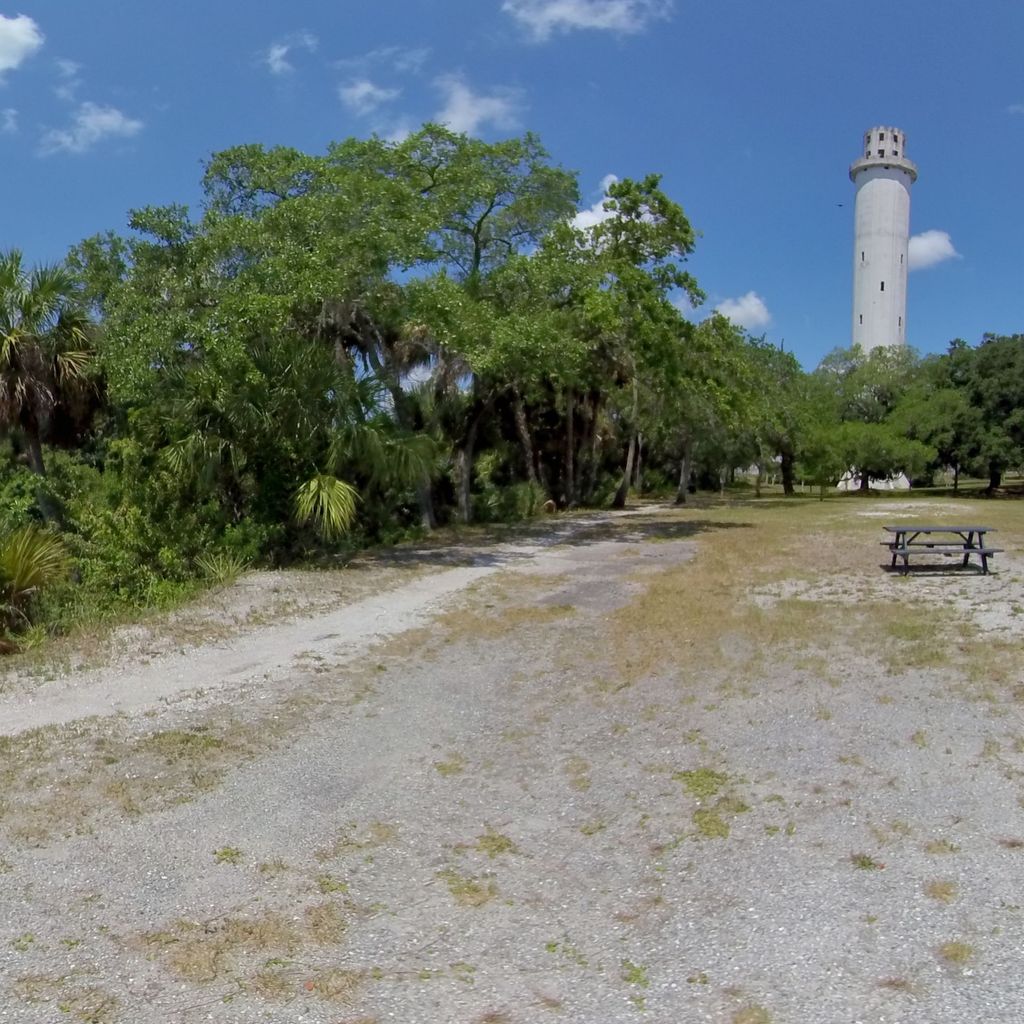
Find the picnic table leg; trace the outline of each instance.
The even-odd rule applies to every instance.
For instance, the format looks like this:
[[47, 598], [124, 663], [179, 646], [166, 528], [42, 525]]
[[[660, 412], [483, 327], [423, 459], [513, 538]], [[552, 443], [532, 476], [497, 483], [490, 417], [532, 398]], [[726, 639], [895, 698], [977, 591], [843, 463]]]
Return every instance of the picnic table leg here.
[[[972, 548], [974, 545], [974, 532], [970, 531], [967, 538], [966, 547], [968, 549]], [[970, 550], [965, 550], [962, 562], [962, 567], [966, 568], [969, 564]], [[983, 567], [985, 567], [985, 557], [981, 555], [982, 559]]]

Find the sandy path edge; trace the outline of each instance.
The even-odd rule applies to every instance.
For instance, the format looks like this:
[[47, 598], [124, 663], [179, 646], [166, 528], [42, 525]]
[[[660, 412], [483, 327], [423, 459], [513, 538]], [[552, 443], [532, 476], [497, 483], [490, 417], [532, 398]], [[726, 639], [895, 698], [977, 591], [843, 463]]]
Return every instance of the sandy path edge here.
[[387, 591], [293, 621], [265, 626], [257, 631], [146, 660], [141, 656], [122, 665], [80, 671], [28, 691], [0, 695], [0, 736], [11, 736], [42, 727], [67, 724], [87, 718], [141, 713], [198, 690], [208, 691], [242, 686], [269, 673], [289, 670], [300, 656], [329, 656], [338, 663], [355, 660], [376, 642], [428, 623], [452, 598], [477, 581], [516, 565], [529, 563], [547, 549], [608, 518], [643, 515], [652, 509], [582, 517], [553, 524], [550, 535], [493, 547], [473, 565], [442, 570]]

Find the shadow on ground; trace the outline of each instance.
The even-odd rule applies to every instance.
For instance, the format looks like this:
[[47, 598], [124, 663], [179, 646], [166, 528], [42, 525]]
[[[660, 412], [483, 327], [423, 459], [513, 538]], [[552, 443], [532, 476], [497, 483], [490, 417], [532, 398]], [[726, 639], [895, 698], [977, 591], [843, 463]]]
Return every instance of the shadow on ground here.
[[704, 518], [680, 520], [668, 508], [662, 515], [645, 513], [643, 520], [633, 518], [628, 512], [613, 517], [605, 512], [569, 518], [547, 519], [524, 525], [491, 531], [473, 531], [461, 536], [446, 534], [424, 542], [367, 552], [349, 564], [349, 571], [373, 571], [381, 566], [464, 567], [499, 567], [531, 559], [538, 548], [557, 546], [584, 547], [589, 545], [614, 543], [626, 546], [640, 543], [688, 540], [708, 532], [751, 528], [754, 524], [741, 522], [719, 522]]

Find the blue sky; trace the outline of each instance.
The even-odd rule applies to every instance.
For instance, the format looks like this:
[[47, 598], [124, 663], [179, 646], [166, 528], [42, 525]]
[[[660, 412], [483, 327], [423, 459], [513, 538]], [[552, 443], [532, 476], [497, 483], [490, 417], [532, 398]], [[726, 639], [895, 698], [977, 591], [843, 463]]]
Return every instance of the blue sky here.
[[490, 140], [529, 130], [538, 133], [557, 162], [578, 172], [584, 209], [599, 201], [606, 176], [637, 177], [655, 171], [702, 235], [689, 267], [709, 296], [704, 310], [721, 306], [742, 324], [795, 352], [808, 368], [834, 347], [849, 345], [854, 191], [846, 173], [865, 129], [878, 124], [901, 127], [921, 175], [912, 192], [912, 229], [918, 254], [936, 260], [909, 277], [908, 341], [924, 352], [943, 351], [951, 338], [1024, 331], [1024, 9], [1022, 0], [776, 0], [377, 0], [373, 3], [178, 0], [170, 5], [129, 0], [28, 0], [0, 10], [0, 150], [6, 186], [0, 209], [0, 246], [21, 248], [34, 261], [57, 261], [71, 244], [100, 230], [124, 230], [129, 208], [175, 202], [196, 205], [202, 161], [215, 151], [239, 143], [287, 144], [318, 153], [333, 139], [376, 132], [395, 137], [432, 118]]

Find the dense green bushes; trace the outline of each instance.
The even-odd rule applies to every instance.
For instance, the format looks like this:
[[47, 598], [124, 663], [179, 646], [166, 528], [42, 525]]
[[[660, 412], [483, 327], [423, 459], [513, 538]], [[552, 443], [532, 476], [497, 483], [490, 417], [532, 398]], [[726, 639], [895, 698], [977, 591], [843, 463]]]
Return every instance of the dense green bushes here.
[[995, 487], [1003, 470], [1023, 461], [1024, 337], [994, 338], [922, 362], [908, 352], [835, 352], [811, 375], [793, 358], [714, 315], [695, 325], [680, 313], [704, 298], [684, 266], [697, 238], [681, 208], [662, 192], [657, 175], [610, 184], [602, 221], [582, 230], [571, 225], [578, 194], [574, 175], [554, 165], [533, 135], [489, 144], [430, 125], [401, 142], [349, 139], [316, 156], [281, 147], [241, 146], [213, 156], [206, 170], [201, 215], [175, 206], [134, 211], [129, 235], [90, 238], [72, 250], [66, 267], [27, 272], [17, 252], [0, 256], [0, 543], [45, 536], [62, 547], [70, 572], [46, 578], [0, 625], [6, 634], [34, 618], [60, 629], [136, 607], [174, 603], [204, 581], [228, 580], [249, 564], [278, 564], [401, 540], [448, 522], [504, 521], [530, 517], [544, 505], [621, 504], [636, 484], [683, 502], [692, 477], [718, 484], [741, 466], [779, 473], [788, 494], [799, 471], [825, 485], [853, 466], [865, 478], [901, 472], [920, 478], [941, 465], [985, 470]]

